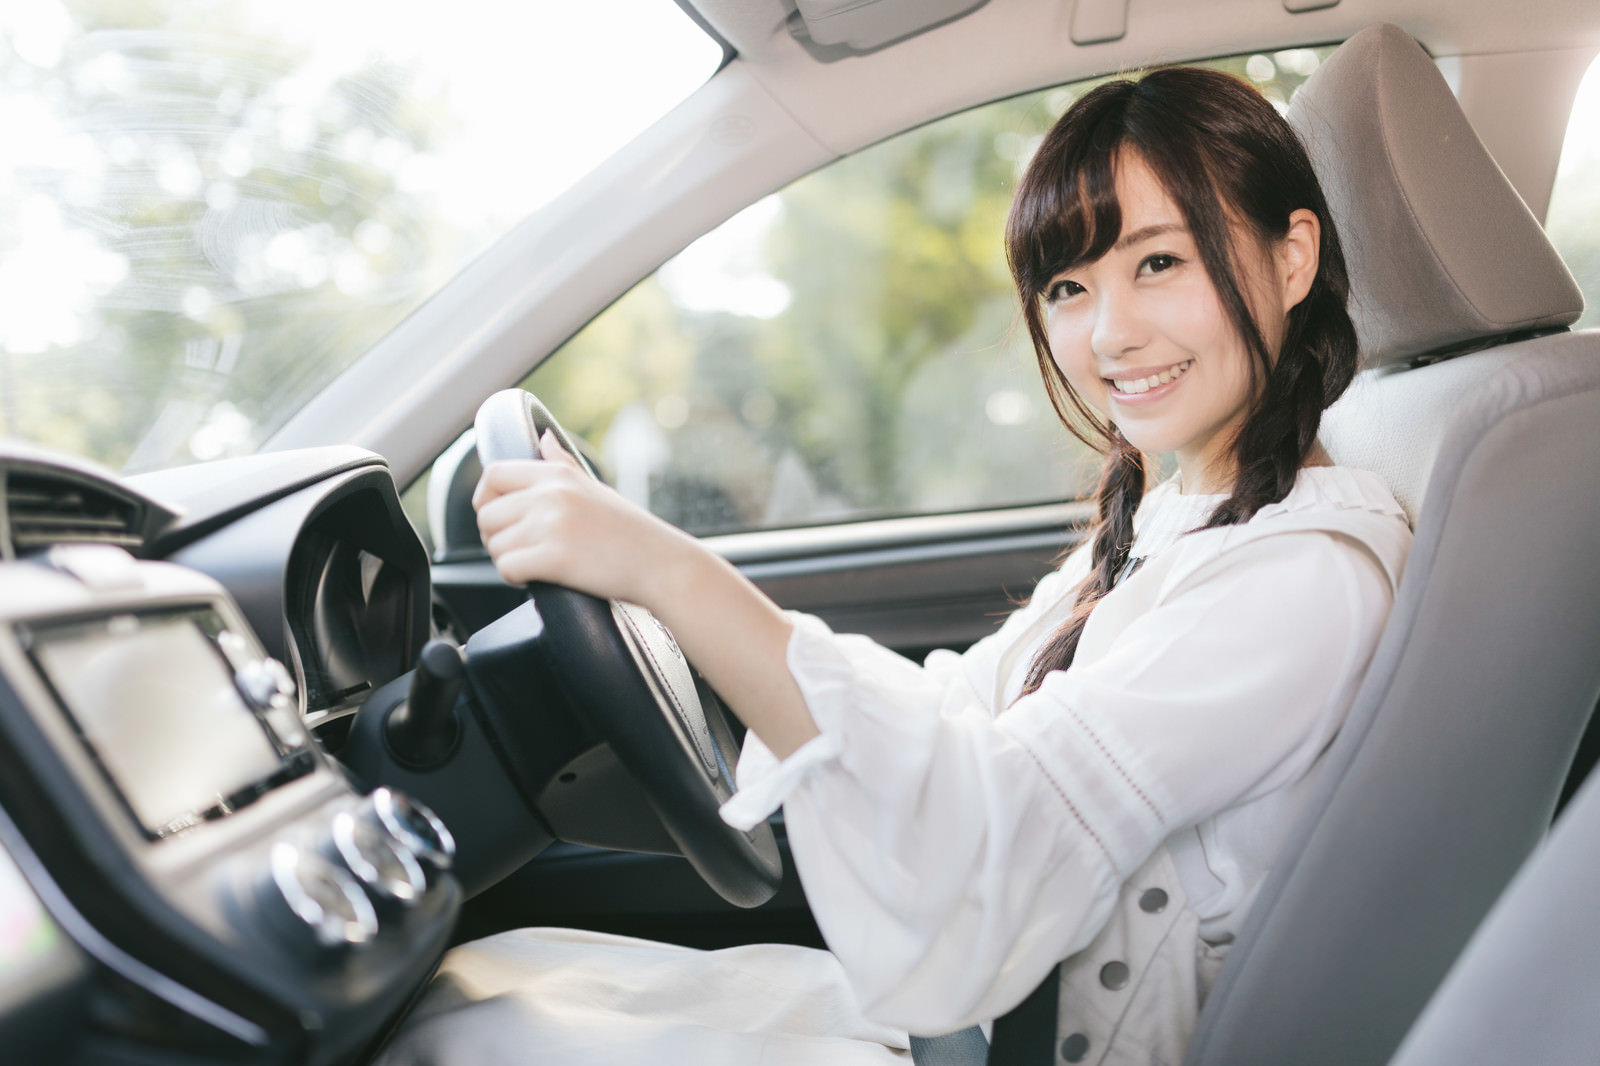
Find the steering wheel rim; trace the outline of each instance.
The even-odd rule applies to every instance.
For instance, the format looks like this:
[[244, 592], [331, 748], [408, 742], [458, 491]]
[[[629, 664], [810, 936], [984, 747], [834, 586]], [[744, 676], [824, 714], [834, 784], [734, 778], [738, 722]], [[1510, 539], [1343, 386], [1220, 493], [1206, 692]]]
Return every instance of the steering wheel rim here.
[[[608, 744], [645, 792], [667, 832], [702, 878], [728, 902], [748, 908], [770, 900], [782, 880], [781, 858], [771, 827], [763, 823], [746, 833], [722, 822], [717, 810], [733, 792], [732, 770], [738, 749], [720, 703], [696, 677], [667, 628], [643, 607], [606, 600], [547, 582], [531, 582], [526, 589], [544, 625], [539, 640], [554, 679], [568, 702]], [[536, 397], [522, 389], [506, 389], [487, 398], [475, 419], [476, 446], [483, 467], [504, 459], [540, 459], [538, 440], [548, 429], [573, 456], [580, 456], [570, 437]]]

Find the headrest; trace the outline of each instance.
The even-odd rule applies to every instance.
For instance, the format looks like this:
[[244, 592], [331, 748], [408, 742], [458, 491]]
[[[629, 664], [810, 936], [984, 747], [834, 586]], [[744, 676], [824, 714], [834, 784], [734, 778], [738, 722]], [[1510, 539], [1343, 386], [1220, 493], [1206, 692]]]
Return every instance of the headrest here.
[[1306, 143], [1341, 237], [1351, 276], [1351, 307], [1365, 366], [1403, 363], [1417, 356], [1516, 331], [1568, 325], [1581, 316], [1582, 293], [1529, 210], [1476, 136], [1437, 67], [1413, 38], [1392, 24], [1365, 29], [1344, 43], [1297, 92], [1286, 115]]

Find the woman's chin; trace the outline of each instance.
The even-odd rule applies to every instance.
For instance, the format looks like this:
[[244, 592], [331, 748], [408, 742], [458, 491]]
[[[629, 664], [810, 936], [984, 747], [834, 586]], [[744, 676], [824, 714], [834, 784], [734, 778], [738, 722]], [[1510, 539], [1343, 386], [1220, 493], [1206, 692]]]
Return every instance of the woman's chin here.
[[1123, 419], [1115, 422], [1116, 427], [1125, 439], [1141, 452], [1147, 455], [1156, 455], [1176, 452], [1183, 442], [1175, 439], [1174, 435], [1149, 426], [1141, 426], [1138, 419]]

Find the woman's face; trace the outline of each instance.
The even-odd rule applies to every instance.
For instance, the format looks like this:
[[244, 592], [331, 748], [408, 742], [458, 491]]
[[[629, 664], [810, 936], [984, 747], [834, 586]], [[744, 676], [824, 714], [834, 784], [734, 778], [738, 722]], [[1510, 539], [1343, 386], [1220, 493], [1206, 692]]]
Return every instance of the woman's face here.
[[[1181, 212], [1140, 156], [1126, 150], [1118, 157], [1115, 182], [1123, 226], [1116, 245], [1101, 258], [1055, 276], [1046, 292], [1046, 325], [1052, 356], [1073, 389], [1144, 453], [1176, 453], [1186, 493], [1230, 491], [1233, 473], [1230, 446], [1252, 400], [1250, 357], [1221, 304]], [[1271, 352], [1278, 348], [1287, 309], [1278, 256], [1266, 252], [1238, 280]], [[1235, 247], [1254, 248], [1256, 242], [1235, 232]]]

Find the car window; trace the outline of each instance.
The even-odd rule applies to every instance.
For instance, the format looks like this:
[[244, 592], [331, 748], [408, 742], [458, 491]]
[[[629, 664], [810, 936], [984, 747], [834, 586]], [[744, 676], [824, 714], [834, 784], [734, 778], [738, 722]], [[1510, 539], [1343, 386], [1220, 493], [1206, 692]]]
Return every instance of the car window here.
[[1600, 328], [1600, 56], [1589, 67], [1575, 98], [1546, 217], [1546, 232], [1583, 290], [1586, 309], [1574, 328]]
[[[847, 157], [752, 205], [686, 249], [590, 323], [521, 383], [594, 446], [603, 469], [621, 492], [695, 534], [742, 531], [840, 520], [1012, 506], [1077, 497], [1093, 489], [1098, 460], [1059, 426], [1045, 397], [1005, 263], [1001, 233], [1015, 182], [1049, 125], [1097, 79], [1010, 99], [940, 120]], [[1329, 50], [1296, 49], [1208, 63], [1249, 79], [1282, 107]]]

